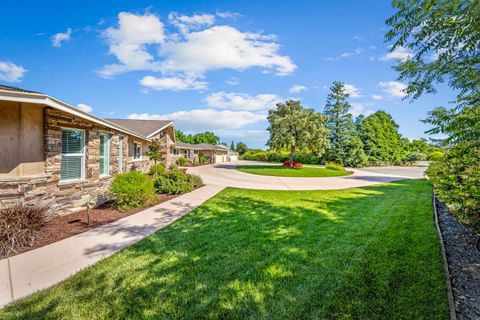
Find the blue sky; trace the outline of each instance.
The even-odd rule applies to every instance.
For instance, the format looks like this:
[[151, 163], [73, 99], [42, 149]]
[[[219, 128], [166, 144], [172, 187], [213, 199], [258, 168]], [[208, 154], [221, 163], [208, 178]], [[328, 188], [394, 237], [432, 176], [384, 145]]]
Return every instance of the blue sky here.
[[276, 102], [290, 98], [299, 99], [306, 106], [322, 111], [332, 81], [346, 82], [353, 114], [368, 114], [380, 109], [392, 114], [403, 135], [409, 138], [425, 137], [427, 126], [419, 121], [434, 107], [447, 104], [453, 97], [453, 91], [441, 86], [437, 94], [425, 96], [414, 102], [402, 100], [404, 84], [397, 81], [397, 74], [392, 68], [397, 59], [405, 59], [410, 54], [408, 50], [401, 49], [389, 54], [389, 43], [384, 43], [385, 19], [393, 13], [389, 1], [146, 1], [83, 1], [79, 2], [53, 1], [10, 1], [2, 4], [0, 43], [0, 83], [40, 91], [102, 117], [115, 118], [174, 119], [177, 128], [189, 132], [212, 130], [226, 143], [242, 141], [253, 147], [263, 148], [268, 137], [266, 113]]

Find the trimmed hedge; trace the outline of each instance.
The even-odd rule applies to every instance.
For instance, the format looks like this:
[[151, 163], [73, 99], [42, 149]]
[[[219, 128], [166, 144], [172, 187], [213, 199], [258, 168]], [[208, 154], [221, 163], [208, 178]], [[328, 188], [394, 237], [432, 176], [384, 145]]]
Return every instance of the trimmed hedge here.
[[158, 193], [170, 194], [174, 195], [187, 193], [191, 191], [196, 187], [203, 185], [201, 178], [184, 172], [180, 170], [169, 170], [171, 171], [165, 172], [158, 176], [155, 182], [155, 188]]
[[325, 168], [331, 170], [342, 172], [343, 172], [347, 171], [345, 169], [342, 165], [331, 162], [329, 162], [325, 164]]
[[[261, 161], [272, 162], [286, 162], [289, 158], [289, 153], [287, 152], [268, 151], [258, 150], [250, 150], [243, 154], [242, 159], [245, 160]], [[321, 159], [317, 156], [311, 153], [300, 153], [295, 153], [293, 161], [296, 162], [300, 162], [306, 164], [316, 164], [320, 163]]]

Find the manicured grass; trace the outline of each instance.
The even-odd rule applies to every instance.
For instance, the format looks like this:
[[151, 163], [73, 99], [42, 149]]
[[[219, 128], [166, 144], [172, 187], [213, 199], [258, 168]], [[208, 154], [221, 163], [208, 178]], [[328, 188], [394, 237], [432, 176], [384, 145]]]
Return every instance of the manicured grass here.
[[448, 319], [446, 291], [438, 239], [432, 218], [431, 187], [428, 182], [408, 180], [361, 188], [330, 191], [270, 191], [227, 189], [172, 225], [106, 259], [52, 288], [37, 293], [24, 300], [0, 310], [0, 319], [197, 319], [201, 318], [264, 319]]
[[238, 166], [237, 169], [243, 172], [260, 175], [274, 176], [291, 177], [328, 177], [343, 176], [351, 174], [346, 171], [340, 171], [317, 167], [313, 167], [291, 168], [283, 167], [279, 165], [245, 165], [241, 166]]

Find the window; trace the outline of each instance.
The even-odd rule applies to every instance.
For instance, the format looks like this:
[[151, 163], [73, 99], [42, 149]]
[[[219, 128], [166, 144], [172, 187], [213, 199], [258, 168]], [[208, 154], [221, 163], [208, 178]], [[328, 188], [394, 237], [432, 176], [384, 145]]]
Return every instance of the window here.
[[109, 174], [109, 140], [109, 135], [107, 134], [100, 134], [100, 176], [110, 175]]
[[186, 157], [189, 158], [191, 157], [191, 153], [190, 155], [191, 151], [189, 150], [187, 150], [186, 153]]
[[198, 154], [198, 150], [194, 150], [194, 153], [195, 155]]
[[142, 156], [141, 151], [141, 145], [142, 144], [135, 142], [133, 144], [133, 158], [136, 160], [141, 159]]
[[119, 137], [118, 150], [118, 173], [122, 173], [123, 171], [123, 149], [124, 137]]
[[173, 154], [176, 156], [180, 155], [179, 154], [179, 149], [175, 148], [173, 150]]
[[76, 180], [84, 179], [85, 171], [85, 133], [83, 130], [69, 129], [61, 129], [62, 136], [60, 178], [61, 181]]

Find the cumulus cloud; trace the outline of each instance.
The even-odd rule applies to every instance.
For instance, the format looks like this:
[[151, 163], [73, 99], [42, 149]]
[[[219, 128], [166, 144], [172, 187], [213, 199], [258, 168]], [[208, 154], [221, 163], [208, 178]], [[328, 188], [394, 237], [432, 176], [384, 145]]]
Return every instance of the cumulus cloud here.
[[188, 131], [200, 131], [226, 129], [237, 129], [241, 127], [261, 121], [266, 119], [266, 114], [262, 113], [255, 113], [247, 111], [217, 110], [210, 108], [208, 109], [197, 109], [186, 111], [179, 111], [163, 115], [142, 113], [144, 114], [131, 114], [127, 117], [130, 119], [143, 119], [166, 120], [174, 120], [177, 128]]
[[386, 82], [380, 82], [378, 85], [384, 92], [394, 97], [402, 97], [402, 98], [406, 96], [406, 94], [404, 91], [407, 87], [407, 85], [403, 83], [396, 81], [390, 81]]
[[217, 11], [216, 15], [221, 18], [233, 18], [233, 19], [243, 16], [240, 13], [224, 11]]
[[191, 89], [196, 90], [202, 90], [207, 88], [208, 82], [200, 81], [194, 78], [171, 77], [159, 78], [152, 76], [145, 76], [140, 80], [140, 84], [145, 87], [155, 90], [171, 90], [178, 91]]
[[209, 107], [215, 108], [250, 111], [267, 109], [275, 106], [275, 104], [281, 101], [280, 97], [274, 94], [260, 94], [253, 96], [243, 93], [216, 92], [209, 95], [205, 98], [205, 101]]
[[82, 103], [78, 103], [80, 104], [77, 104], [77, 108], [84, 112], [89, 113], [91, 113], [93, 110], [94, 109], [90, 106]]
[[360, 90], [355, 85], [351, 84], [344, 84], [345, 92], [352, 98], [359, 98], [363, 96], [360, 94]]
[[181, 33], [166, 35], [165, 26], [155, 14], [147, 13], [142, 15], [124, 12], [118, 14], [118, 26], [106, 29], [102, 34], [109, 46], [109, 52], [118, 59], [119, 63], [104, 66], [99, 72], [102, 77], [110, 77], [130, 71], [143, 70], [160, 72], [165, 76], [187, 78], [203, 78], [206, 72], [219, 69], [226, 69], [243, 70], [254, 67], [258, 67], [269, 70], [274, 70], [277, 75], [281, 76], [291, 74], [296, 68], [290, 57], [279, 54], [280, 47], [274, 35], [266, 35], [259, 33], [242, 32], [235, 28], [227, 25], [213, 25], [216, 17], [206, 14], [187, 16], [171, 13], [169, 21], [179, 29]]
[[0, 61], [0, 80], [13, 83], [20, 82], [27, 71], [23, 66], [20, 66], [8, 61]]
[[289, 93], [300, 93], [300, 92], [308, 90], [309, 89], [305, 86], [301, 85], [296, 85], [292, 86], [289, 90]]
[[52, 46], [59, 48], [61, 47], [63, 42], [67, 42], [71, 40], [72, 29], [70, 28], [69, 28], [63, 33], [56, 33], [56, 34], [52, 36]]
[[158, 62], [154, 58], [148, 51], [148, 46], [161, 44], [165, 40], [164, 25], [156, 15], [149, 13], [142, 15], [138, 15], [126, 12], [120, 12], [118, 15], [118, 28], [112, 27], [105, 30], [102, 35], [106, 40], [109, 46], [109, 52], [119, 60], [121, 64], [113, 64], [104, 66], [99, 72], [99, 75], [105, 77], [111, 77], [118, 74], [136, 70], [159, 70]]
[[375, 100], [379, 100], [383, 99], [383, 96], [381, 95], [371, 95], [371, 98]]
[[367, 109], [367, 108], [364, 104], [360, 103], [351, 103], [351, 107], [350, 112], [354, 118], [362, 114], [365, 116], [367, 116], [373, 113], [375, 111], [371, 110]]
[[409, 49], [401, 46], [396, 48], [392, 51], [380, 57], [379, 60], [383, 61], [396, 60], [405, 61], [413, 57], [413, 52]]
[[203, 26], [212, 26], [215, 22], [215, 16], [210, 14], [202, 13], [204, 14], [196, 14], [192, 16], [182, 15], [175, 12], [171, 12], [168, 16], [169, 22], [175, 26], [183, 33], [187, 33], [191, 30], [197, 29]]

